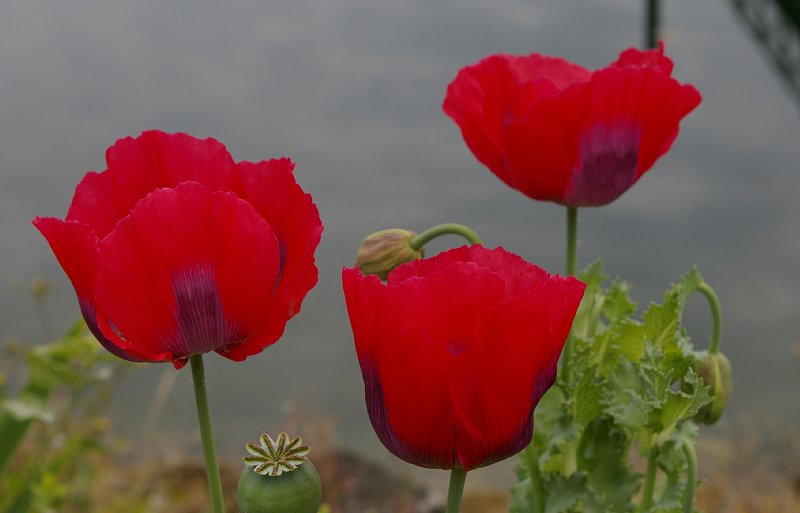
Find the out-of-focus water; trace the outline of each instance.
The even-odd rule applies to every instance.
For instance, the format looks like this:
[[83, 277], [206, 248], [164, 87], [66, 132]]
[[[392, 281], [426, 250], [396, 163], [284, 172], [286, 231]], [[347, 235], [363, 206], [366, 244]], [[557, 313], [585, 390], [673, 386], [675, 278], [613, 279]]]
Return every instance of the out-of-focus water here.
[[[39, 341], [42, 336], [30, 305], [4, 285], [43, 274], [56, 286], [48, 304], [60, 330], [79, 314], [72, 290], [43, 239], [29, 223], [36, 214], [63, 216], [75, 185], [86, 171], [104, 168], [104, 150], [118, 138], [152, 128], [215, 137], [224, 142], [238, 161], [288, 155], [297, 162], [296, 177], [318, 203], [326, 230], [317, 255], [321, 278], [278, 344], [241, 365], [213, 356], [206, 359], [220, 448], [231, 455], [263, 428], [276, 425], [288, 400], [312, 415], [337, 418], [340, 444], [383, 455], [362, 405], [362, 388], [340, 285], [340, 267], [351, 264], [360, 237], [382, 227], [399, 226], [419, 230], [440, 222], [459, 221], [474, 227], [491, 247], [500, 244], [553, 271], [563, 271], [565, 214], [560, 206], [532, 201], [506, 187], [474, 159], [440, 106], [447, 85], [459, 68], [494, 52], [557, 54], [591, 67], [601, 67], [643, 39], [642, 2], [615, 0], [443, 0], [371, 1], [361, 0], [229, 1], [13, 0], [0, 3], [0, 278], [0, 324], [3, 336]], [[695, 84], [704, 95], [703, 105], [686, 119], [676, 145], [641, 182], [611, 206], [581, 212], [580, 260], [605, 259], [609, 271], [635, 283], [634, 296], [643, 303], [660, 298], [664, 288], [695, 264], [721, 296], [726, 320], [723, 346], [735, 368], [736, 388], [728, 419], [763, 415], [797, 422], [800, 405], [794, 397], [800, 383], [800, 363], [792, 359], [789, 346], [800, 334], [800, 112], [726, 2], [673, 1], [663, 7], [664, 37], [679, 80]], [[126, 380], [112, 409], [120, 428], [136, 434], [163, 366], [151, 366]], [[166, 432], [181, 433], [195, 429], [189, 372], [182, 371], [161, 426]], [[710, 320], [699, 298], [687, 316], [690, 329], [704, 340]]]

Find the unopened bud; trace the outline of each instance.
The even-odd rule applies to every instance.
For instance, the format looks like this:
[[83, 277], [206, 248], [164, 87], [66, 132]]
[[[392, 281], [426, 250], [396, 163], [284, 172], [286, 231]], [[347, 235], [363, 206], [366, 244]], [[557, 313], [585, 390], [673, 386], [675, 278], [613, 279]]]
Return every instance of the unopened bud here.
[[361, 243], [358, 249], [355, 265], [363, 274], [373, 274], [378, 276], [381, 280], [385, 280], [393, 269], [405, 263], [424, 258], [424, 250], [411, 248], [411, 240], [418, 234], [409, 230], [395, 228], [378, 231], [366, 237]]
[[727, 357], [720, 353], [714, 353], [706, 356], [697, 369], [698, 374], [705, 385], [708, 386], [712, 401], [701, 408], [695, 416], [695, 420], [703, 424], [710, 425], [718, 421], [731, 397], [733, 384], [731, 365]]

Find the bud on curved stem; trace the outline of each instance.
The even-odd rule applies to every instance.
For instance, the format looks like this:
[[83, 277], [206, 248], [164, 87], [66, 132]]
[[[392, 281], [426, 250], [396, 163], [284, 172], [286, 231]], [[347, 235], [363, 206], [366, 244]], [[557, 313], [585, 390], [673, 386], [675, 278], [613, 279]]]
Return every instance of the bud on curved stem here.
[[437, 237], [448, 234], [460, 235], [472, 244], [481, 244], [481, 240], [477, 234], [467, 226], [455, 223], [445, 223], [433, 227], [419, 234], [409, 230], [396, 228], [382, 230], [369, 235], [363, 239], [358, 249], [355, 265], [364, 275], [377, 275], [380, 279], [385, 281], [392, 270], [405, 263], [424, 258], [424, 245]]
[[695, 369], [703, 382], [709, 389], [713, 401], [701, 408], [694, 418], [697, 422], [708, 425], [716, 423], [721, 416], [732, 394], [732, 371], [730, 362], [726, 356], [719, 351], [721, 342], [722, 326], [722, 316], [719, 300], [712, 287], [702, 280], [695, 290], [703, 294], [708, 301], [712, 312], [713, 329], [708, 353]]
[[375, 274], [382, 280], [386, 280], [390, 271], [403, 264], [424, 257], [424, 250], [420, 247], [414, 247], [412, 241], [418, 236], [415, 232], [403, 229], [395, 228], [378, 231], [363, 239], [358, 249], [355, 265], [363, 274]]
[[698, 367], [697, 371], [704, 384], [709, 387], [710, 394], [713, 398], [712, 402], [703, 406], [694, 417], [696, 421], [708, 425], [714, 424], [718, 421], [731, 397], [733, 384], [731, 364], [725, 354], [719, 353], [709, 353]]

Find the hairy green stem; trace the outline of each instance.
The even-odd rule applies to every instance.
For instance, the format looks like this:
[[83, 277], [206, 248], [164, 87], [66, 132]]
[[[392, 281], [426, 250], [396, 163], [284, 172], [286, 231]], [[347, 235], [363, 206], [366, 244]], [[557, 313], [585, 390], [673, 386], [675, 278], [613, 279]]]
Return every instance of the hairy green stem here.
[[711, 308], [713, 321], [713, 329], [711, 343], [709, 349], [709, 353], [714, 354], [718, 353], [721, 344], [722, 322], [723, 324], [722, 318], [721, 309], [718, 297], [714, 291], [706, 282], [703, 282], [698, 286], [697, 291], [701, 292], [707, 299]]
[[524, 451], [523, 459], [531, 481], [531, 511], [534, 513], [544, 513], [544, 490], [541, 476], [538, 465], [538, 454], [533, 439]]
[[207, 395], [207, 388], [205, 379], [204, 366], [201, 353], [190, 356], [190, 361], [199, 423], [206, 466], [213, 513], [224, 513], [224, 503], [219, 469], [217, 461]]
[[467, 471], [462, 468], [453, 468], [451, 472], [448, 493], [448, 497], [446, 509], [446, 513], [459, 513]]
[[647, 510], [652, 506], [653, 500], [653, 495], [655, 487], [655, 483], [657, 470], [657, 465], [656, 461], [657, 457], [657, 451], [654, 447], [650, 453], [648, 460], [642, 497], [638, 510], [638, 512], [643, 512]]
[[411, 239], [410, 243], [411, 249], [418, 250], [428, 242], [442, 235], [451, 234], [460, 235], [472, 244], [482, 244], [482, 241], [475, 231], [464, 225], [456, 223], [445, 223], [433, 227], [424, 231]]
[[695, 450], [693, 444], [688, 438], [684, 437], [683, 440], [683, 448], [687, 461], [688, 468], [687, 473], [687, 482], [684, 499], [683, 508], [683, 513], [692, 513], [694, 508], [695, 494], [697, 482], [697, 463]]

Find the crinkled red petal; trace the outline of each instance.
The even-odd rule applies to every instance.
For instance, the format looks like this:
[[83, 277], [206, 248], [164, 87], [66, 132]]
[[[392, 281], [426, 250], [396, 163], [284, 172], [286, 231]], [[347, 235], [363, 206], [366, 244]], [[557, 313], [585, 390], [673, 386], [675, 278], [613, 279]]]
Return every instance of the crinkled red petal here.
[[201, 183], [211, 190], [231, 190], [233, 177], [232, 172], [234, 162], [223, 144], [211, 138], [198, 139], [184, 133], [169, 134], [158, 131], [146, 131], [136, 138], [119, 139], [106, 153], [108, 169], [101, 173], [89, 172], [78, 185], [67, 216], [67, 220], [75, 220], [91, 226], [97, 236], [101, 239], [111, 232], [118, 221], [128, 215], [138, 201], [157, 188], [171, 188], [184, 181], [193, 181]]
[[657, 49], [640, 50], [635, 48], [631, 48], [626, 50], [621, 53], [617, 60], [610, 64], [611, 66], [626, 67], [640, 67], [653, 69], [670, 76], [673, 70], [674, 64], [672, 60], [664, 54], [664, 44], [661, 40]]
[[[509, 120], [524, 113], [542, 97], [553, 94], [559, 89], [556, 83], [565, 82], [574, 70], [567, 65], [566, 61], [534, 55], [527, 57], [518, 57], [507, 55], [492, 55], [474, 65], [463, 68], [449, 85], [443, 105], [444, 112], [453, 119], [460, 128], [466, 143], [476, 157], [502, 180], [510, 185], [503, 156], [502, 133]], [[547, 73], [552, 72], [552, 77]]]
[[281, 253], [281, 264], [279, 278], [274, 295], [276, 300], [284, 303], [288, 319], [297, 314], [306, 295], [317, 284], [318, 274], [314, 254], [320, 240], [323, 228], [318, 210], [310, 195], [304, 192], [294, 178], [292, 161], [285, 158], [254, 163], [241, 162], [236, 165], [235, 171], [237, 182], [236, 191], [239, 196], [249, 202], [255, 209], [271, 226], [278, 240]]
[[452, 358], [450, 366], [451, 382], [459, 384], [452, 387], [455, 411], [462, 427], [457, 433], [458, 458], [465, 470], [502, 460], [520, 451], [530, 442], [533, 426], [533, 410], [541, 397], [555, 380], [557, 362], [583, 294], [585, 285], [574, 278], [564, 278], [553, 276], [539, 287], [478, 315], [475, 343], [463, 358]]
[[597, 71], [589, 82], [568, 87], [560, 96], [544, 99], [526, 116], [510, 124], [507, 133], [507, 147], [509, 154], [509, 172], [518, 189], [533, 198], [554, 201], [571, 206], [599, 206], [611, 202], [628, 189], [669, 148], [677, 133], [679, 121], [700, 103], [700, 95], [693, 86], [683, 85], [661, 72], [650, 69], [630, 67], [612, 67]]
[[190, 355], [234, 346], [247, 340], [263, 324], [279, 271], [280, 253], [275, 235], [269, 225], [250, 204], [231, 193], [210, 191], [198, 182], [184, 182], [174, 189], [158, 189], [145, 196], [100, 244], [101, 271], [96, 293], [100, 326], [106, 336], [123, 340], [131, 351], [150, 356], [152, 360], [171, 361], [180, 367]]

